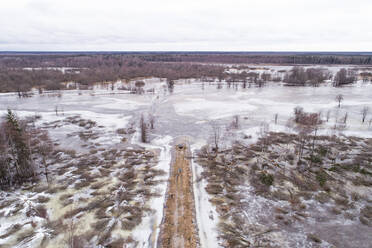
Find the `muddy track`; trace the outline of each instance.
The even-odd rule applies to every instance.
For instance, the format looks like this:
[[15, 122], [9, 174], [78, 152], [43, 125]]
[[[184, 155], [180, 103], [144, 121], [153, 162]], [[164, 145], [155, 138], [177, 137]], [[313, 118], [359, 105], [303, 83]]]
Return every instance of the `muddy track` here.
[[188, 157], [190, 153], [188, 145], [184, 142], [177, 142], [177, 144], [185, 144], [181, 147], [177, 145], [173, 146], [171, 169], [167, 192], [167, 196], [164, 211], [164, 215], [161, 227], [158, 245], [158, 247], [187, 248], [191, 248], [198, 247], [199, 242], [195, 216], [195, 207], [193, 190], [192, 185], [192, 178], [191, 163]]

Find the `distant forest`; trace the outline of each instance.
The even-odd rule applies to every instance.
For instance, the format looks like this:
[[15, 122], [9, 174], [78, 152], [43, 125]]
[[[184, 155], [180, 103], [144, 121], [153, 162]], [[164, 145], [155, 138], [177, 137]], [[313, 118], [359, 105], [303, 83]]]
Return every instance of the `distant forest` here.
[[[173, 80], [184, 78], [193, 78], [212, 77], [220, 79], [225, 79], [224, 68], [221, 64], [249, 64], [258, 63], [292, 65], [313, 64], [336, 65], [372, 65], [372, 54], [368, 53], [270, 53], [248, 53], [228, 52], [224, 53], [194, 52], [158, 52], [118, 53], [114, 52], [90, 53], [23, 53], [2, 52], [0, 56], [0, 92], [23, 92], [28, 91], [33, 87], [41, 87], [48, 90], [56, 90], [65, 87], [60, 83], [72, 81], [85, 85], [94, 83], [121, 80], [129, 80], [141, 77], [158, 77]], [[47, 69], [51, 67], [68, 67], [65, 71]], [[24, 68], [35, 68], [26, 70]]]

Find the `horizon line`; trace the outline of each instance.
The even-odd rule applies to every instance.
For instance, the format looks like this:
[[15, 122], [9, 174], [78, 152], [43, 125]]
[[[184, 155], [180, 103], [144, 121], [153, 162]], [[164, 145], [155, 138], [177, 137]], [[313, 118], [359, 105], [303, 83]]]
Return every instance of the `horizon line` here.
[[201, 51], [196, 50], [180, 51], [175, 50], [163, 51], [160, 50], [156, 51], [137, 50], [132, 51], [128, 50], [111, 50], [113, 51], [107, 50], [49, 50], [0, 50], [0, 55], [7, 54], [62, 54], [76, 54], [80, 53], [97, 54], [107, 53], [126, 54], [173, 54], [234, 54], [315, 54], [328, 55], [326, 54], [335, 55], [340, 55], [344, 54], [349, 55], [372, 55], [372, 51], [269, 51], [271, 50], [265, 51], [219, 51], [214, 50], [208, 51], [209, 50]]

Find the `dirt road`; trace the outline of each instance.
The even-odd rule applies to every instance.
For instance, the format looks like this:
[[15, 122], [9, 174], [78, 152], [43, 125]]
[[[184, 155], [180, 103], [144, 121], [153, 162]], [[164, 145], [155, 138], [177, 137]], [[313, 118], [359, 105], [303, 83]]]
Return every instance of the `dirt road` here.
[[189, 158], [187, 158], [190, 152], [187, 144], [180, 141], [173, 148], [171, 168], [171, 173], [168, 185], [166, 204], [164, 208], [164, 216], [161, 228], [158, 247], [187, 248], [197, 248], [199, 243], [195, 217], [195, 208], [192, 184], [192, 178], [191, 163]]

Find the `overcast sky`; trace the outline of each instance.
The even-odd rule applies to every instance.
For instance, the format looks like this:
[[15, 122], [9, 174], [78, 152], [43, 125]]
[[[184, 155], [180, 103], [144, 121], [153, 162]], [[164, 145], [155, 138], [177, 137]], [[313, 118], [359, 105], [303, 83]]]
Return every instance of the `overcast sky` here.
[[372, 0], [205, 0], [8, 0], [0, 0], [0, 50], [24, 51], [47, 50], [59, 51], [88, 50], [113, 51], [226, 51], [372, 51]]

